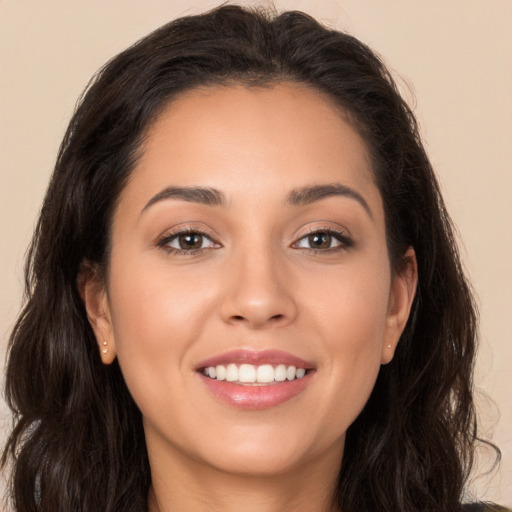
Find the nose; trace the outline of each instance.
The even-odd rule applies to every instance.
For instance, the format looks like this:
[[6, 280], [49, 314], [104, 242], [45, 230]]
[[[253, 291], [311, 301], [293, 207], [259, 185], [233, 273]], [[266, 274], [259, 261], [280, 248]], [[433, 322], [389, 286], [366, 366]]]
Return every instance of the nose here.
[[274, 254], [270, 251], [262, 252], [256, 254], [254, 253], [239, 257], [229, 265], [225, 285], [225, 294], [221, 307], [221, 316], [226, 323], [243, 325], [251, 329], [263, 329], [280, 326], [284, 326], [293, 322], [297, 316], [298, 308], [293, 296], [293, 282], [285, 268], [284, 264], [279, 262], [279, 256]]

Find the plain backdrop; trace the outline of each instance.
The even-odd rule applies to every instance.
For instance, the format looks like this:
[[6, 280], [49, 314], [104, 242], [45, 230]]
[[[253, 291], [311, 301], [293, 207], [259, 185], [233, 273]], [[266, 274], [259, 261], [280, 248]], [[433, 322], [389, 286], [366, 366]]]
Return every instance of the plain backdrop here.
[[[394, 72], [402, 92], [416, 112], [429, 155], [438, 174], [450, 212], [459, 230], [465, 265], [477, 293], [481, 314], [481, 344], [475, 384], [485, 393], [478, 397], [484, 431], [501, 447], [503, 457], [500, 469], [476, 479], [471, 489], [476, 498], [494, 500], [512, 507], [512, 331], [510, 327], [512, 306], [512, 0], [276, 0], [277, 10], [294, 9], [306, 11], [331, 26], [351, 32], [379, 52]], [[0, 0], [0, 355], [3, 361], [9, 333], [18, 313], [22, 295], [23, 259], [61, 139], [78, 97], [95, 71], [107, 60], [150, 31], [177, 16], [197, 13], [218, 5], [216, 1], [196, 0], [59, 0]], [[0, 443], [10, 422], [6, 406], [0, 402]], [[484, 454], [479, 463], [480, 473], [488, 470], [492, 461]], [[269, 2], [244, 2], [263, 5]]]

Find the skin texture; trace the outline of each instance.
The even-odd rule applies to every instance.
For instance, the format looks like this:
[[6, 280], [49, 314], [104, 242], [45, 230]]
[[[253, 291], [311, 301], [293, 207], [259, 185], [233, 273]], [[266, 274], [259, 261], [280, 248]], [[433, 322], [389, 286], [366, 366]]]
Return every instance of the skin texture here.
[[[417, 284], [413, 249], [409, 249], [410, 267], [401, 275], [392, 275], [388, 258], [382, 201], [373, 177], [364, 141], [327, 97], [303, 86], [282, 83], [271, 88], [247, 88], [243, 86], [218, 86], [190, 91], [172, 102], [153, 124], [144, 143], [142, 155], [122, 193], [113, 218], [111, 255], [105, 283], [93, 275], [85, 281], [83, 295], [104, 363], [109, 364], [117, 355], [127, 384], [142, 413], [153, 478], [149, 511], [191, 510], [226, 511], [329, 510], [342, 455], [346, 431], [368, 400], [381, 364], [389, 363], [407, 318]], [[196, 367], [203, 360], [239, 348], [255, 351], [278, 349], [311, 362], [315, 370], [303, 392], [282, 404], [263, 410], [243, 410], [220, 401], [207, 389]], [[335, 195], [305, 204], [289, 205], [289, 195], [294, 189], [338, 183], [364, 197], [368, 210], [354, 197]], [[149, 201], [169, 186], [215, 188], [223, 193], [224, 205], [208, 205], [176, 198]], [[201, 251], [173, 252], [180, 239], [167, 237], [182, 228], [204, 233]], [[329, 248], [312, 249], [308, 234], [330, 230], [341, 233], [343, 243], [331, 237]], [[166, 236], [167, 246], [158, 244]]]

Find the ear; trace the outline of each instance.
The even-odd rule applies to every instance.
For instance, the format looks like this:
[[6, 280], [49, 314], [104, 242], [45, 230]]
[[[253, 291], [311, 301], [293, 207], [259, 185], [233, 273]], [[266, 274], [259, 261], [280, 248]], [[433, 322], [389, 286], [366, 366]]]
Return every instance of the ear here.
[[103, 363], [107, 365], [114, 361], [116, 354], [115, 342], [113, 332], [113, 328], [105, 282], [103, 277], [97, 266], [93, 265], [88, 262], [83, 262], [81, 266], [77, 282], [78, 289], [85, 306], [89, 322], [94, 332], [97, 342], [99, 352]]
[[381, 364], [387, 364], [392, 360], [401, 335], [406, 325], [416, 291], [418, 278], [417, 271], [417, 262], [414, 249], [411, 246], [406, 252], [404, 256], [406, 263], [405, 267], [402, 272], [396, 273], [392, 276], [392, 280], [386, 322], [386, 330], [383, 342]]

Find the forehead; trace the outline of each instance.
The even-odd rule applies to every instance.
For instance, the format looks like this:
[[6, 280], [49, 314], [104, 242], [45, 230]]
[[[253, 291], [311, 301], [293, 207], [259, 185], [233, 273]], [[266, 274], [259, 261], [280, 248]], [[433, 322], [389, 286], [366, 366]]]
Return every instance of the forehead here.
[[243, 85], [215, 86], [196, 88], [181, 95], [165, 108], [148, 130], [141, 149], [141, 156], [132, 174], [128, 187], [130, 195], [142, 201], [162, 188], [172, 185], [183, 186], [204, 186], [223, 189], [227, 196], [241, 194], [261, 197], [285, 192], [297, 187], [336, 182], [361, 190], [371, 188], [370, 195], [380, 196], [375, 188], [368, 150], [364, 141], [353, 127], [346, 113], [327, 95], [301, 84], [283, 83], [268, 87], [247, 87]]

